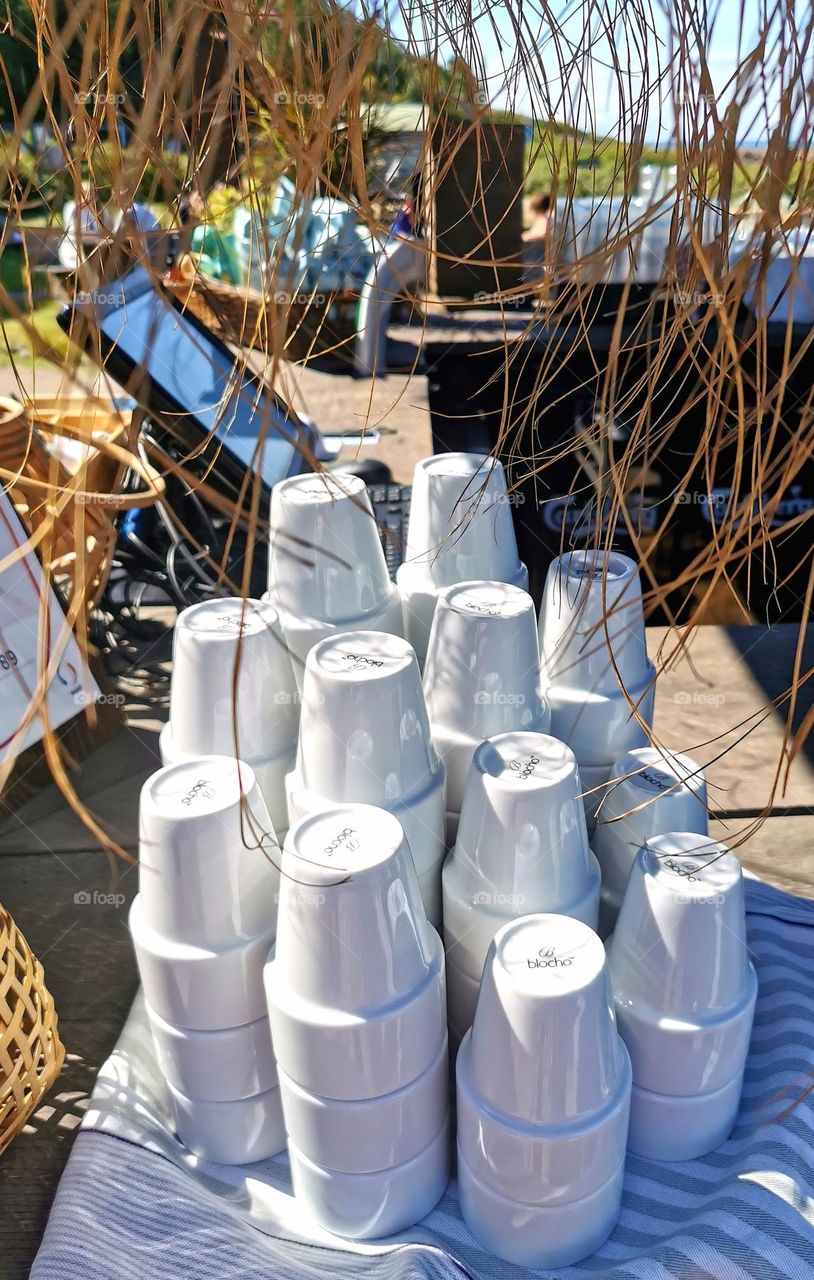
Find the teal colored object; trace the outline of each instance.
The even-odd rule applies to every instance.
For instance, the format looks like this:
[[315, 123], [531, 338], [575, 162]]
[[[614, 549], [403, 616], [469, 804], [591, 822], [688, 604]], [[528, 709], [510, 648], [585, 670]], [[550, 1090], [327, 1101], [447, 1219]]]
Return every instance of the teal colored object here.
[[241, 284], [243, 278], [237, 244], [233, 235], [225, 234], [210, 226], [202, 225], [195, 228], [192, 237], [191, 248], [193, 253], [197, 254], [200, 271], [216, 280], [237, 284]]

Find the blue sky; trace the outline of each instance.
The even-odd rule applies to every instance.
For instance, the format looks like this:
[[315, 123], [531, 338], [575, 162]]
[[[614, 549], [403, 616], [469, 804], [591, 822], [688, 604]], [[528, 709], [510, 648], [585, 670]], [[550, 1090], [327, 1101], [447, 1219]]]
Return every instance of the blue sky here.
[[[699, 62], [697, 45], [687, 48], [682, 57], [670, 38], [674, 6], [642, 0], [649, 30], [635, 16], [639, 7], [626, 0], [606, 0], [605, 7], [582, 0], [555, 0], [545, 11], [541, 0], [490, 3], [486, 0], [435, 0], [403, 0], [390, 18], [393, 35], [402, 40], [410, 35], [422, 50], [447, 60], [455, 44], [480, 76], [488, 98], [496, 105], [538, 115], [548, 115], [600, 134], [629, 135], [633, 123], [644, 124], [647, 141], [669, 143], [674, 127], [673, 98], [678, 96], [680, 114], [708, 111], [712, 102], [720, 116], [732, 95], [726, 88], [742, 61], [755, 46], [763, 0], [743, 0], [743, 18], [740, 0], [720, 0], [707, 6], [688, 0], [706, 29], [701, 37], [712, 87], [705, 86], [696, 73]], [[755, 83], [740, 96], [743, 106], [739, 138], [763, 139], [775, 121], [778, 107], [777, 76], [770, 73], [763, 84]], [[625, 86], [620, 95], [612, 67], [614, 46], [617, 62], [624, 68]], [[518, 65], [519, 43], [536, 51], [534, 58]], [[803, 22], [811, 0], [800, 0], [798, 11]], [[609, 17], [605, 32], [597, 25], [602, 11]], [[561, 65], [567, 61], [570, 74], [563, 77]], [[517, 23], [522, 22], [522, 36], [517, 35]], [[552, 16], [559, 29], [554, 35]]]

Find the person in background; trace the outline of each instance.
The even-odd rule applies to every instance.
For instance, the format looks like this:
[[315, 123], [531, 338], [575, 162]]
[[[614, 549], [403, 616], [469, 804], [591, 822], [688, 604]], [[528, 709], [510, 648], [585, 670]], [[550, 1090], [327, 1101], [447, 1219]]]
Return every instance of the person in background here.
[[393, 301], [424, 277], [425, 255], [422, 248], [423, 222], [419, 207], [420, 178], [416, 176], [389, 233], [388, 239], [377, 256], [361, 291], [357, 320], [357, 331], [354, 355], [354, 372], [360, 377], [385, 375], [387, 371], [387, 330]]
[[552, 219], [552, 198], [546, 194], [535, 194], [528, 203], [533, 220], [531, 224], [522, 234], [523, 248], [524, 280], [531, 282], [540, 279], [545, 269], [547, 244], [550, 235]]

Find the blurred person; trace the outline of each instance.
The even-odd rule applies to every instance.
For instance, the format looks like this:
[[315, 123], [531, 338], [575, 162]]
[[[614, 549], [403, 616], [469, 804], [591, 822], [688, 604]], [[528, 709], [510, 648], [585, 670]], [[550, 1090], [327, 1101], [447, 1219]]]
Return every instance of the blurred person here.
[[523, 250], [524, 280], [531, 282], [540, 279], [545, 270], [547, 246], [553, 221], [552, 201], [550, 195], [538, 193], [530, 198], [529, 207], [533, 220], [531, 224], [522, 234]]
[[361, 289], [354, 356], [355, 374], [360, 377], [385, 375], [387, 371], [387, 330], [393, 302], [424, 277], [425, 257], [423, 249], [423, 221], [418, 204], [420, 178], [416, 176], [389, 233], [388, 239], [376, 257], [370, 272]]

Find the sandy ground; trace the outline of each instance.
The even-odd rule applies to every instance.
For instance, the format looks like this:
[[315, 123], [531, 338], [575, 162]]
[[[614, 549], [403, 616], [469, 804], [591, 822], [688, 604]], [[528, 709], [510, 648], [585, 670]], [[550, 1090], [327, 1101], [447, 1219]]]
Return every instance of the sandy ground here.
[[[281, 377], [280, 388], [299, 412], [306, 414], [325, 432], [378, 430], [380, 441], [343, 449], [339, 457], [345, 461], [357, 456], [379, 458], [391, 467], [395, 480], [410, 483], [415, 462], [431, 453], [431, 436], [426, 377], [419, 375], [389, 375], [386, 379], [355, 380], [344, 374], [332, 374], [286, 364]], [[56, 367], [45, 361], [19, 363], [15, 370], [8, 366], [0, 368], [0, 396], [81, 396], [83, 385], [99, 394], [116, 394], [117, 388], [112, 384], [102, 382], [89, 366], [80, 385], [72, 382]]]

